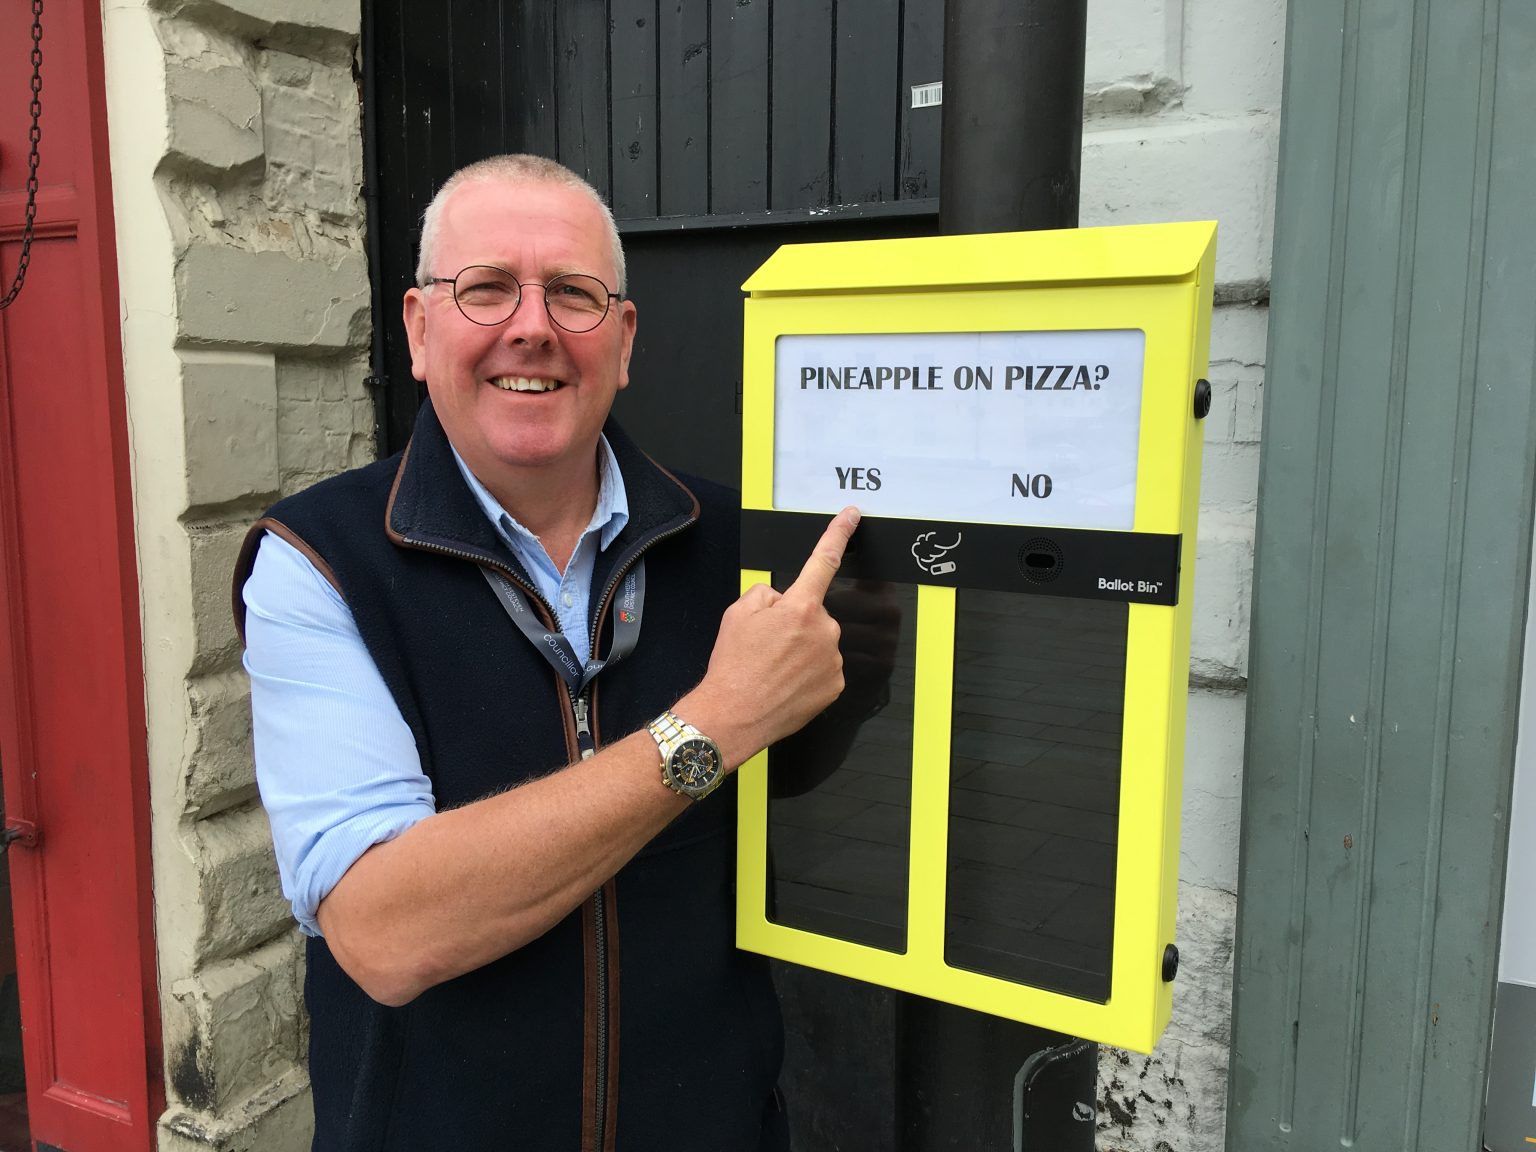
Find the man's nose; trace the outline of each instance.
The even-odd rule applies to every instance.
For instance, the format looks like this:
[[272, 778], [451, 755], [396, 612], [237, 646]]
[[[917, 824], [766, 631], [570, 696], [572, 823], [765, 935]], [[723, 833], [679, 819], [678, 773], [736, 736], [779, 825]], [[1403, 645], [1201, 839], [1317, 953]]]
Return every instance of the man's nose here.
[[557, 332], [547, 309], [544, 295], [545, 287], [538, 284], [521, 285], [519, 302], [512, 315], [503, 325], [502, 338], [515, 344], [547, 345], [557, 340]]

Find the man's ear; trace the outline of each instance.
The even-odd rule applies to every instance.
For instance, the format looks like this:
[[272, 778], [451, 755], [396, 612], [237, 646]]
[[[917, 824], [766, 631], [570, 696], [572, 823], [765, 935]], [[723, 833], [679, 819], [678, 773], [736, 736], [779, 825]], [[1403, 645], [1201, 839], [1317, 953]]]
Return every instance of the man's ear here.
[[621, 339], [620, 360], [618, 376], [618, 388], [623, 389], [629, 384], [628, 369], [637, 327], [637, 311], [633, 301], [625, 300], [620, 302], [618, 319], [621, 331]]
[[417, 381], [425, 382], [427, 378], [426, 341], [427, 302], [422, 289], [412, 287], [403, 295], [402, 316], [410, 351], [412, 375]]

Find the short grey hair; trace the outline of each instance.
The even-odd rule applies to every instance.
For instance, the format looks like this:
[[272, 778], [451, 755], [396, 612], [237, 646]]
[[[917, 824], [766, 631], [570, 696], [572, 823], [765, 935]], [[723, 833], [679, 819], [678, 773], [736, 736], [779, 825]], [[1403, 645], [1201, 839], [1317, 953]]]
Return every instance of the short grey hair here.
[[554, 160], [538, 155], [522, 153], [495, 155], [469, 164], [452, 174], [439, 188], [423, 214], [416, 277], [417, 287], [424, 287], [432, 274], [431, 267], [445, 203], [454, 189], [469, 183], [545, 184], [572, 188], [585, 193], [599, 209], [605, 223], [618, 282], [614, 289], [622, 297], [626, 290], [626, 263], [622, 244], [612, 212], [599, 193], [578, 174]]

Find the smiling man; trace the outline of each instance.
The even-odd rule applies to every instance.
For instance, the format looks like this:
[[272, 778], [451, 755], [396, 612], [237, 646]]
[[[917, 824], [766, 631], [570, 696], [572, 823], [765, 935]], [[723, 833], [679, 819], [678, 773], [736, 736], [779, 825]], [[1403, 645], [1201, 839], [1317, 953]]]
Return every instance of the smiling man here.
[[626, 385], [638, 314], [624, 294], [623, 252], [610, 214], [590, 186], [548, 159], [508, 155], [469, 166], [445, 183], [425, 215], [418, 280], [403, 302], [414, 373], [430, 393], [405, 452], [280, 501], [252, 530], [235, 577], [251, 685], [258, 775], [286, 894], [307, 937], [316, 1150], [783, 1151], [788, 1139], [776, 1093], [781, 1028], [764, 961], [733, 946], [734, 768], [762, 747], [797, 730], [843, 690], [837, 628], [822, 603], [858, 514], [840, 513], [786, 593], [759, 586], [737, 600], [737, 504], [731, 492], [660, 469], [608, 417], [615, 394]]

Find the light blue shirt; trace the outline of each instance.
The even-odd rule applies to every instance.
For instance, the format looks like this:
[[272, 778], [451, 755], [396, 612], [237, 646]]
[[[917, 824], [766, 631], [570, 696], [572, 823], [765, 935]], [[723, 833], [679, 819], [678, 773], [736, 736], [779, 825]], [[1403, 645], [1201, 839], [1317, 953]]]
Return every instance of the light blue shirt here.
[[[422, 771], [414, 739], [365, 646], [346, 602], [306, 558], [283, 539], [269, 533], [263, 539], [243, 596], [247, 611], [244, 665], [250, 677], [257, 780], [271, 825], [282, 886], [303, 932], [319, 936], [316, 909], [349, 868], [372, 845], [390, 840], [436, 810], [431, 784]], [[552, 608], [581, 662], [590, 657], [587, 621], [591, 580], [598, 552], [611, 544], [628, 521], [627, 493], [610, 445], [599, 438], [600, 484], [594, 513], [562, 575], [537, 537], [512, 519], [455, 453], [455, 459], [474, 497]]]

